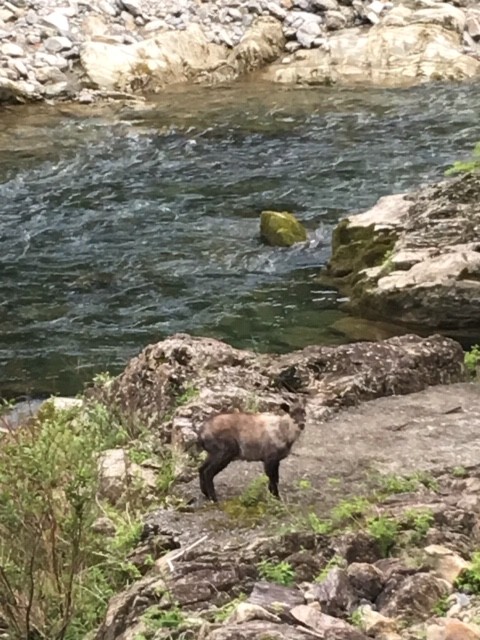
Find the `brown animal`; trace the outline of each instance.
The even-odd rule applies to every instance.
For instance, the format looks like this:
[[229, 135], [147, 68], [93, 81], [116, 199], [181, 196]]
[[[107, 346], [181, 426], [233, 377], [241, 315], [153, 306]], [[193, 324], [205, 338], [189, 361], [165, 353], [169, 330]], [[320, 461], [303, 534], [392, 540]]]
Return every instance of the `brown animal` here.
[[299, 404], [291, 411], [289, 405], [285, 403], [280, 406], [284, 412], [281, 416], [274, 413], [223, 413], [212, 417], [203, 424], [199, 436], [199, 444], [209, 454], [199, 470], [200, 488], [205, 497], [215, 502], [217, 501], [213, 480], [215, 476], [234, 460], [262, 461], [269, 480], [268, 489], [278, 499], [279, 467], [280, 461], [289, 455], [292, 446], [305, 427], [305, 408]]

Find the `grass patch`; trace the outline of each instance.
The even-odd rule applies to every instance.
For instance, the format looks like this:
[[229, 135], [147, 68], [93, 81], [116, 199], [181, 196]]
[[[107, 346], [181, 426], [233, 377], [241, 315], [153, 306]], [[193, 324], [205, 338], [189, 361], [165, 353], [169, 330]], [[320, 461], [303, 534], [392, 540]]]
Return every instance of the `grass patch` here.
[[369, 534], [378, 542], [381, 553], [383, 557], [387, 557], [395, 545], [399, 530], [399, 523], [393, 518], [383, 515], [367, 520], [366, 529]]
[[458, 174], [474, 172], [480, 170], [480, 141], [475, 146], [471, 158], [465, 161], [455, 161], [454, 164], [445, 171], [445, 175], [449, 176]]

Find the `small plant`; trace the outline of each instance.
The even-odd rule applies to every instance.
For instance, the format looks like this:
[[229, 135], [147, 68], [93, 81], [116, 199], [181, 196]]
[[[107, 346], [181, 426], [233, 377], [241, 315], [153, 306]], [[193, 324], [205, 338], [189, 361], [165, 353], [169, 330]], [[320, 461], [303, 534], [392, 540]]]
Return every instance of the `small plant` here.
[[299, 489], [301, 489], [303, 491], [309, 490], [312, 488], [312, 484], [310, 480], [305, 478], [303, 478], [299, 480], [298, 485]]
[[315, 513], [309, 512], [306, 517], [306, 523], [309, 529], [311, 529], [315, 534], [322, 535], [326, 535], [332, 532], [332, 522], [329, 520], [323, 520], [318, 517]]
[[445, 171], [446, 176], [454, 175], [460, 173], [467, 173], [477, 171], [480, 169], [480, 141], [475, 146], [472, 155], [470, 159], [466, 161], [455, 161], [454, 164]]
[[463, 570], [455, 581], [454, 584], [454, 588], [466, 593], [476, 595], [480, 595], [480, 552], [477, 551], [472, 554], [470, 568]]
[[434, 516], [432, 512], [426, 509], [418, 510], [411, 509], [405, 511], [402, 518], [402, 526], [412, 529], [411, 530], [410, 542], [413, 544], [419, 544], [427, 534], [434, 521]]
[[176, 406], [178, 407], [182, 406], [186, 404], [192, 400], [198, 397], [200, 390], [192, 386], [187, 386], [183, 392], [176, 399]]
[[359, 608], [352, 612], [349, 618], [350, 623], [355, 627], [360, 628], [362, 628], [363, 622], [363, 614], [361, 608]]
[[393, 474], [382, 477], [380, 481], [382, 490], [388, 494], [397, 494], [413, 492], [417, 490], [420, 484], [419, 479], [415, 476], [399, 476]]
[[387, 557], [395, 544], [399, 528], [398, 522], [392, 518], [385, 516], [378, 516], [367, 521], [367, 530], [370, 535], [377, 540], [381, 552], [383, 557]]
[[111, 372], [105, 371], [104, 372], [100, 372], [96, 374], [93, 378], [93, 383], [97, 386], [103, 386], [110, 383], [111, 382], [115, 379], [115, 376], [110, 373]]
[[295, 576], [295, 572], [291, 564], [285, 561], [278, 562], [274, 562], [265, 558], [257, 565], [259, 574], [261, 578], [267, 581], [272, 582], [286, 586], [291, 586], [294, 582]]
[[471, 378], [475, 378], [477, 375], [477, 369], [479, 365], [480, 361], [480, 345], [476, 344], [467, 352], [465, 352], [464, 361], [465, 367]]
[[342, 566], [345, 562], [343, 558], [336, 553], [327, 563], [320, 573], [315, 577], [314, 582], [320, 583], [323, 582], [333, 567]]
[[250, 482], [238, 499], [240, 505], [247, 508], [255, 506], [260, 502], [268, 501], [270, 497], [267, 492], [268, 478], [264, 475], [260, 475]]
[[394, 252], [392, 248], [391, 250], [386, 251], [383, 257], [383, 260], [381, 266], [381, 275], [384, 276], [388, 275], [392, 271], [394, 267], [393, 256]]
[[444, 617], [446, 616], [451, 605], [450, 605], [448, 596], [444, 596], [439, 599], [432, 609], [432, 613], [438, 617]]
[[371, 506], [370, 502], [366, 499], [361, 497], [352, 497], [354, 498], [342, 501], [332, 509], [331, 514], [332, 519], [335, 524], [341, 524], [347, 521], [359, 518], [365, 514], [365, 513]]
[[244, 407], [244, 411], [247, 413], [257, 413], [259, 410], [260, 404], [259, 399], [256, 395], [252, 394], [249, 394], [245, 402]]
[[455, 466], [452, 471], [452, 475], [457, 478], [464, 478], [468, 476], [468, 473], [465, 467], [461, 466]]

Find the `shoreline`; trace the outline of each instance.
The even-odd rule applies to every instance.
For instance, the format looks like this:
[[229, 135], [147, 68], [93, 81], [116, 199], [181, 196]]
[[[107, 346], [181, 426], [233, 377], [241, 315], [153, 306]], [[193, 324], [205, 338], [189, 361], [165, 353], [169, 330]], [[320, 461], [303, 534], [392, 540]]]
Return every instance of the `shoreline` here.
[[191, 0], [159, 4], [148, 0], [103, 0], [97, 3], [74, 3], [69, 0], [49, 0], [40, 8], [30, 0], [16, 0], [0, 10], [0, 104], [34, 102], [71, 102], [88, 105], [104, 99], [143, 100], [143, 96], [161, 92], [164, 87], [192, 83], [216, 85], [255, 75], [261, 80], [288, 85], [405, 87], [436, 80], [461, 81], [480, 77], [480, 9], [468, 2], [461, 8], [449, 2], [433, 3], [424, 0], [397, 2], [334, 0], [253, 0], [247, 2], [224, 0], [221, 4]]

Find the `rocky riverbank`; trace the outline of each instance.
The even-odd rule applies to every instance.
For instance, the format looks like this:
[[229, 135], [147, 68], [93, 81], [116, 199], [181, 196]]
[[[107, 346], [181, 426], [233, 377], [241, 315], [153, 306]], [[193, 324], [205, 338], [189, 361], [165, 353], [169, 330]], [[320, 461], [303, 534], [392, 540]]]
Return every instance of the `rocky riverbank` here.
[[261, 77], [270, 81], [301, 84], [364, 83], [395, 86], [427, 81], [474, 78], [480, 74], [480, 11], [474, 2], [463, 0], [451, 3], [432, 0], [408, 0], [404, 2], [375, 0], [226, 0], [220, 2], [132, 0], [7, 0], [0, 9], [0, 102], [72, 99], [88, 104], [98, 97], [123, 97], [144, 92], [158, 92], [167, 84], [229, 81], [260, 68], [266, 68]]
[[399, 194], [381, 198], [375, 206], [367, 212], [352, 216], [342, 221], [334, 232], [328, 273], [350, 296], [349, 307], [355, 314], [372, 319], [386, 319], [391, 322], [452, 331], [464, 330], [477, 331], [480, 327], [480, 245], [478, 241], [480, 230], [480, 176], [476, 173], [468, 173], [459, 177], [421, 188], [411, 194]]
[[[60, 551], [72, 535], [72, 518], [62, 519], [62, 510], [70, 508], [89, 525], [81, 530], [82, 547], [105, 551], [91, 567], [77, 557], [75, 604], [73, 638], [104, 640], [251, 640], [320, 638], [342, 640], [478, 640], [480, 599], [478, 558], [480, 498], [479, 385], [464, 382], [463, 352], [456, 342], [436, 335], [424, 340], [413, 336], [336, 348], [312, 347], [283, 356], [261, 355], [235, 349], [217, 340], [178, 335], [148, 347], [115, 379], [99, 375], [87, 398], [48, 402], [40, 409], [38, 426], [17, 428], [10, 443], [5, 435], [9, 465], [23, 464], [25, 487], [36, 486], [35, 501], [44, 493], [62, 508], [55, 513]], [[254, 410], [271, 409], [301, 394], [307, 401], [307, 426], [292, 455], [281, 464], [282, 504], [267, 496], [256, 464], [236, 462], [218, 477], [219, 505], [205, 505], [200, 498], [195, 462], [180, 452], [194, 440], [199, 421], [213, 411], [238, 408]], [[50, 574], [42, 563], [51, 536], [41, 537], [31, 566], [21, 543], [19, 559], [31, 567], [26, 581], [15, 569], [16, 548], [12, 538], [4, 539], [9, 512], [0, 509], [0, 547], [11, 552], [6, 574], [15, 582], [15, 600], [0, 600], [4, 626], [15, 623], [20, 634], [25, 627], [22, 598], [34, 584], [30, 626], [51, 632], [65, 595], [63, 586], [47, 608], [54, 585], [46, 598], [38, 585]], [[23, 520], [18, 501], [13, 525], [21, 542], [38, 505], [23, 494], [19, 483], [5, 486], [7, 476], [0, 476], [2, 496], [27, 499], [28, 517]], [[68, 492], [59, 492], [48, 473], [61, 474]], [[102, 598], [85, 597], [81, 587], [86, 585]], [[111, 577], [116, 575], [118, 593], [111, 593]], [[31, 464], [37, 454], [43, 473]], [[80, 485], [76, 464], [83, 468]], [[27, 457], [17, 456], [25, 444]]]

